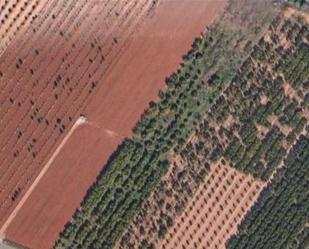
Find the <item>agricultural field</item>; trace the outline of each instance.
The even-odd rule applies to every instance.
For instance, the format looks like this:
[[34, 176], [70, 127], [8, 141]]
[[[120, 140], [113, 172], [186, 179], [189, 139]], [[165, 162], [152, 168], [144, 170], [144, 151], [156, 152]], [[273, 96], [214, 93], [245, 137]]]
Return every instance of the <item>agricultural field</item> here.
[[259, 248], [291, 248], [306, 249], [308, 245], [308, 180], [309, 84], [309, 17], [306, 1], [232, 0], [179, 1], [159, 0], [67, 0], [0, 0], [1, 13], [0, 70], [0, 125], [0, 237], [9, 244], [32, 249], [78, 249], [95, 248], [99, 249], [210, 248], [214, 249]]
[[[244, 62], [229, 85], [222, 93], [199, 127], [192, 142], [188, 143], [185, 153], [189, 160], [204, 158], [214, 161], [221, 156], [233, 164], [240, 170], [263, 180], [267, 181], [299, 136], [305, 131], [305, 127], [308, 123], [308, 106], [306, 102], [308, 91], [307, 85], [309, 62], [308, 58], [309, 46], [307, 38], [309, 30], [304, 20], [300, 21], [278, 16], [272, 23], [268, 32], [259, 40], [258, 44], [254, 46], [250, 55]], [[192, 149], [195, 153], [192, 158]]]
[[[176, 4], [166, 0], [156, 1], [145, 0], [127, 1], [91, 1], [87, 0], [73, 1], [60, 1], [56, 0], [40, 1], [8, 1], [3, 0], [3, 12], [7, 9], [10, 14], [4, 19], [14, 19], [14, 15], [22, 17], [18, 12], [33, 8], [32, 4], [38, 5], [32, 12], [33, 18], [29, 16], [20, 34], [5, 36], [12, 41], [4, 44], [0, 62], [1, 102], [0, 159], [1, 185], [0, 200], [0, 237], [26, 247], [39, 249], [50, 248], [67, 222], [78, 207], [87, 190], [95, 180], [110, 156], [121, 142], [132, 135], [132, 129], [150, 101], [156, 99], [159, 89], [164, 89], [164, 80], [167, 75], [178, 67], [182, 55], [186, 53], [195, 37], [201, 33], [224, 8], [226, 1], [207, 1], [191, 4], [184, 0]], [[4, 26], [0, 25], [1, 32], [6, 32]], [[16, 18], [14, 25], [19, 25]], [[179, 15], [185, 18], [179, 20]], [[163, 34], [175, 34], [167, 36]]]
[[209, 248], [214, 249], [222, 248], [226, 239], [236, 232], [239, 223], [255, 201], [265, 183], [255, 180], [252, 176], [248, 176], [239, 172], [233, 168], [228, 166], [223, 166], [220, 161], [217, 165], [213, 165], [205, 179], [180, 217], [175, 222], [173, 229], [170, 229], [168, 234], [166, 234], [165, 239], [156, 247], [165, 249], [174, 248], [199, 248], [204, 249]]
[[[270, 24], [268, 29], [252, 49], [250, 54], [244, 61], [229, 84], [224, 89], [208, 112], [204, 116], [197, 129], [180, 149], [175, 147], [169, 157], [172, 162], [167, 176], [163, 178], [151, 197], [147, 201], [119, 242], [119, 248], [135, 248], [144, 247], [155, 248], [170, 230], [175, 229], [174, 221], [193, 200], [190, 200], [208, 174], [210, 165], [222, 160], [228, 164], [260, 181], [267, 182], [271, 179], [275, 170], [279, 168], [293, 146], [306, 131], [308, 124], [308, 107], [306, 103], [308, 75], [307, 71], [297, 67], [309, 68], [306, 54], [308, 54], [308, 26], [304, 19], [295, 18], [285, 12], [278, 15]], [[220, 77], [213, 74], [207, 82], [211, 85], [215, 79], [219, 83]]]
[[[102, 174], [87, 195], [80, 210], [75, 213], [73, 222], [68, 225], [57, 242], [55, 248], [77, 247], [112, 248], [123, 230], [139, 209], [142, 209], [136, 216], [128, 230], [119, 241], [119, 247], [150, 247], [166, 234], [168, 228], [164, 224], [166, 219], [173, 220], [174, 216], [181, 213], [190, 196], [196, 190], [202, 176], [207, 174], [207, 170], [201, 168], [201, 164], [191, 164], [184, 174], [183, 188], [177, 180], [175, 186], [160, 179], [168, 170], [169, 152], [183, 150], [187, 140], [195, 130], [199, 120], [207, 113], [216, 98], [224, 88], [233, 78], [237, 68], [248, 55], [242, 47], [246, 46], [249, 51], [253, 44], [257, 42], [272, 20], [271, 16], [276, 12], [268, 6], [266, 1], [259, 6], [248, 5], [248, 9], [243, 9], [244, 12], [252, 12], [252, 8], [259, 10], [255, 16], [251, 16], [247, 26], [240, 26], [241, 19], [232, 15], [236, 9], [228, 8], [224, 18], [207, 31], [207, 35], [196, 39], [189, 53], [184, 56], [184, 62], [179, 70], [170, 76], [167, 80], [167, 90], [160, 93], [161, 102], [153, 102], [145, 113], [140, 123], [135, 127], [133, 140], [128, 140], [118, 149]], [[149, 223], [155, 222], [152, 229], [140, 237], [135, 234], [135, 226], [139, 226], [139, 218], [145, 220], [149, 219]], [[163, 199], [163, 205], [168, 197], [172, 197], [172, 208], [163, 211], [163, 219], [156, 222], [153, 213], [161, 209], [159, 199]], [[141, 206], [143, 201], [155, 187], [158, 192], [159, 197], [157, 202], [147, 201]], [[217, 84], [206, 83], [212, 78], [213, 72], [218, 72]], [[257, 22], [260, 26], [260, 32], [252, 31], [252, 25], [256, 25]], [[234, 22], [233, 29], [226, 29], [225, 22]], [[242, 3], [235, 1], [233, 4], [240, 9]], [[238, 41], [239, 46], [234, 48]], [[174, 174], [173, 179], [178, 175]]]
[[248, 249], [252, 248], [256, 249], [261, 248], [286, 248], [301, 249], [308, 248], [309, 244], [308, 210], [309, 204], [308, 178], [309, 176], [309, 138], [307, 131], [306, 135], [302, 135], [290, 152], [284, 162], [284, 166], [277, 171], [272, 181], [262, 193], [258, 201], [239, 228], [238, 234], [230, 239], [227, 245], [228, 249], [244, 248]]
[[38, 13], [45, 7], [48, 1], [46, 0], [0, 0], [0, 25], [1, 23], [0, 34], [1, 39], [0, 42], [0, 56], [9, 45], [11, 41], [13, 41], [16, 36], [23, 36], [30, 24], [34, 22], [37, 17]]
[[[37, 19], [33, 29], [23, 35], [23, 41], [13, 44], [6, 50], [0, 63], [1, 89], [1, 122], [2, 126], [0, 143], [1, 149], [0, 156], [1, 164], [0, 223], [2, 224], [25, 192], [44, 167], [53, 150], [60, 142], [64, 135], [73, 125], [95, 91], [111, 61], [104, 62], [109, 55], [115, 56], [115, 40], [106, 33], [97, 32], [96, 39], [86, 25], [87, 21], [92, 22], [93, 28], [97, 25], [102, 25], [98, 19], [95, 23], [96, 13], [108, 16], [111, 10], [118, 11], [124, 15], [119, 18], [115, 25], [119, 25], [117, 32], [113, 30], [114, 26], [109, 25], [110, 29], [104, 29], [125, 40], [132, 31], [137, 24], [131, 22], [124, 17], [134, 8], [132, 1], [125, 6], [120, 6], [109, 4], [103, 5], [96, 2], [89, 4], [85, 1], [80, 1], [75, 5], [75, 1], [55, 2], [51, 1], [44, 10], [46, 14]], [[139, 1], [139, 5], [135, 6], [142, 14], [148, 6]], [[80, 30], [85, 30], [84, 37], [79, 36]], [[100, 45], [100, 41], [106, 41], [105, 45]]]

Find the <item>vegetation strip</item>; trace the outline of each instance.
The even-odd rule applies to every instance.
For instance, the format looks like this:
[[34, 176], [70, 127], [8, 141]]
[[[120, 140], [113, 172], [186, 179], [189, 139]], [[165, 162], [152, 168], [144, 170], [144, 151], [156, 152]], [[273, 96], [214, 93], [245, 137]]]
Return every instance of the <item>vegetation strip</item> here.
[[[160, 93], [160, 103], [152, 102], [134, 131], [134, 139], [127, 139], [114, 154], [97, 181], [89, 191], [80, 208], [75, 214], [73, 221], [69, 223], [54, 248], [112, 248], [127, 226], [128, 228], [117, 246], [121, 248], [153, 248], [173, 224], [174, 217], [181, 214], [192, 196], [209, 171], [209, 164], [217, 162], [220, 158], [222, 165], [227, 163], [266, 182], [280, 164], [294, 142], [300, 135], [308, 121], [308, 107], [306, 101], [308, 95], [306, 82], [308, 76], [306, 55], [308, 48], [308, 27], [299, 19], [293, 18], [289, 19], [281, 15], [275, 18], [276, 11], [273, 6], [262, 12], [269, 1], [250, 2], [241, 10], [243, 15], [236, 14], [242, 4], [242, 0], [231, 2], [221, 20], [211, 27], [206, 35], [195, 40], [179, 69], [166, 80], [167, 90]], [[151, 207], [158, 208], [162, 203], [171, 206], [160, 213], [160, 219], [154, 221]], [[169, 165], [173, 156], [180, 157], [185, 166], [178, 167], [176, 162], [171, 169]], [[154, 223], [153, 229], [142, 229], [138, 220], [144, 220]], [[243, 16], [250, 13], [250, 19], [245, 27], [241, 25]], [[225, 25], [228, 20], [231, 26]], [[268, 32], [265, 28], [270, 25]]]
[[[160, 92], [160, 103], [150, 103], [150, 107], [145, 113], [142, 120], [135, 128], [135, 135], [133, 139], [125, 141], [114, 154], [97, 181], [89, 191], [80, 208], [75, 214], [72, 222], [67, 225], [59, 240], [54, 248], [112, 248], [124, 229], [131, 221], [140, 208], [142, 203], [149, 195], [160, 179], [166, 172], [168, 167], [167, 154], [172, 149], [181, 149], [199, 121], [209, 109], [220, 92], [232, 78], [241, 62], [245, 58], [246, 53], [241, 46], [235, 48], [235, 43], [240, 40], [249, 50], [259, 37], [259, 32], [252, 33], [251, 25], [258, 23], [260, 29], [270, 21], [273, 13], [259, 11], [257, 15], [249, 18], [247, 29], [239, 28], [235, 30], [226, 29], [225, 22], [229, 22], [231, 12], [235, 9], [228, 9], [225, 17], [208, 31], [206, 36], [196, 39], [191, 49], [184, 58], [184, 62], [176, 73], [172, 74], [167, 80], [168, 87], [166, 92]], [[233, 28], [240, 27], [241, 20], [235, 16]], [[212, 75], [211, 71], [216, 73], [217, 77], [213, 79], [213, 84], [206, 83]], [[250, 9], [243, 8], [244, 13], [250, 13], [252, 6], [248, 5]], [[239, 9], [241, 5], [238, 1], [234, 3]], [[261, 12], [264, 18], [260, 18]]]
[[309, 230], [307, 222], [308, 221], [309, 199], [308, 183], [309, 173], [309, 140], [307, 136], [302, 135], [285, 160], [284, 166], [278, 171], [269, 185], [263, 191], [258, 201], [241, 225], [238, 234], [230, 239], [227, 245], [227, 249], [239, 249], [244, 248], [248, 249], [252, 248], [256, 249], [263, 248], [288, 248], [299, 249], [308, 248], [309, 244]]

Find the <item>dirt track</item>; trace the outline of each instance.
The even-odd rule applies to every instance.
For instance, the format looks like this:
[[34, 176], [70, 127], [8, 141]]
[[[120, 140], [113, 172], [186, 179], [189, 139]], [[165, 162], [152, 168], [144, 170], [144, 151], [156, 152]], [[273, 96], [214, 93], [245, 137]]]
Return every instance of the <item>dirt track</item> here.
[[81, 113], [85, 114], [88, 120], [95, 125], [88, 125], [80, 127], [74, 132], [20, 210], [4, 232], [8, 239], [30, 247], [42, 249], [50, 247], [79, 204], [86, 191], [93, 181], [110, 155], [125, 136], [130, 136], [133, 127], [150, 101], [156, 98], [159, 89], [164, 88], [164, 78], [177, 68], [182, 56], [189, 48], [194, 38], [205, 29], [224, 5], [225, 1], [177, 1], [161, 0], [159, 6], [152, 6], [152, 1], [143, 0], [131, 1], [106, 1], [72, 0], [64, 1], [50, 0], [27, 31], [12, 42], [0, 59], [1, 116], [0, 125], [0, 224], [3, 225], [25, 193], [32, 184]]
[[84, 117], [80, 117], [75, 123], [62, 141], [44, 166], [40, 172], [40, 173], [36, 178], [30, 187], [27, 191], [23, 196], [16, 207], [15, 208], [6, 221], [3, 225], [0, 231], [0, 235], [5, 233], [5, 231], [14, 219], [19, 211], [23, 208], [23, 206], [38, 184], [47, 172], [50, 167], [53, 163], [55, 159], [72, 135], [77, 128], [81, 125], [86, 123], [86, 119]]

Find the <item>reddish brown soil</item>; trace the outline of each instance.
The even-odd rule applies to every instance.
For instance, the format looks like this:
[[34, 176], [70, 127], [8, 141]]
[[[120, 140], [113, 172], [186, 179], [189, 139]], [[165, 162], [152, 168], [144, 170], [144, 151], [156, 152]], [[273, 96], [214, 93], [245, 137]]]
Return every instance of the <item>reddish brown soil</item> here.
[[[151, 99], [155, 99], [159, 89], [164, 88], [164, 78], [177, 68], [183, 54], [188, 50], [195, 36], [202, 32], [223, 7], [226, 1], [220, 0], [191, 1], [181, 0], [177, 1], [161, 0], [158, 6], [152, 6], [153, 1], [141, 0], [123, 0], [107, 1], [71, 0], [65, 1], [49, 0], [47, 5], [26, 33], [11, 44], [0, 59], [1, 116], [0, 125], [0, 219], [1, 231], [6, 238], [29, 247], [41, 249], [48, 248], [53, 244], [64, 225], [70, 218], [110, 155], [125, 136], [130, 136], [132, 129]], [[78, 117], [80, 113], [84, 113], [89, 122], [76, 129], [30, 195], [25, 195]], [[16, 206], [22, 199], [24, 204], [16, 211]]]
[[22, 36], [29, 26], [31, 22], [32, 22], [36, 19], [36, 15], [42, 10], [49, 0], [0, 0], [0, 7], [1, 11], [0, 18], [0, 56], [4, 52], [12, 40], [14, 40], [15, 36]]

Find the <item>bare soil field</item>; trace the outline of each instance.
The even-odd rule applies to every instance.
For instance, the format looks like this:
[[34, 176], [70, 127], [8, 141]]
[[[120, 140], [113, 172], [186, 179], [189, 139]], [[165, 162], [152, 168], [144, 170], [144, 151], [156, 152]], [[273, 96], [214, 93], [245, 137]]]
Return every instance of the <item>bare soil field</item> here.
[[[174, 1], [162, 0], [157, 2], [145, 0], [109, 1], [70, 0], [66, 1], [49, 0], [28, 29], [14, 40], [4, 52], [0, 60], [1, 115], [0, 126], [0, 216], [1, 234], [7, 239], [32, 248], [42, 249], [51, 247], [65, 224], [79, 205], [87, 190], [93, 182], [112, 153], [125, 136], [130, 136], [133, 128], [150, 101], [156, 98], [159, 90], [164, 88], [164, 78], [175, 70], [181, 61], [181, 56], [189, 49], [193, 39], [209, 25], [223, 8], [227, 1]], [[75, 129], [40, 180], [31, 188], [42, 170], [73, 126], [81, 114], [85, 115], [88, 121]]]
[[183, 214], [178, 218], [173, 227], [168, 233], [165, 238], [161, 243], [159, 248], [167, 249], [168, 248], [183, 248], [220, 249], [225, 248], [225, 243], [231, 236], [237, 232], [237, 227], [241, 221], [257, 199], [265, 183], [256, 180], [252, 177], [239, 172], [235, 169], [228, 166], [224, 166], [220, 163], [217, 165], [212, 165], [209, 174], [194, 196], [190, 204], [185, 210]]
[[0, 45], [0, 56], [9, 45], [11, 41], [13, 41], [16, 36], [22, 37], [29, 26], [37, 18], [37, 14], [47, 5], [48, 0], [0, 0], [0, 25], [1, 23], [0, 32], [0, 38], [1, 36]]

